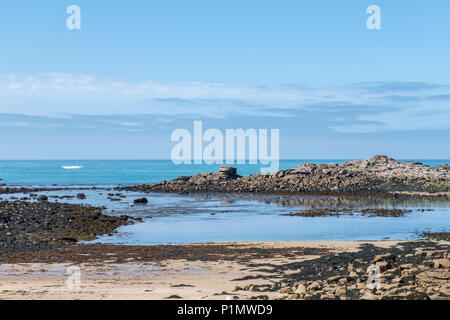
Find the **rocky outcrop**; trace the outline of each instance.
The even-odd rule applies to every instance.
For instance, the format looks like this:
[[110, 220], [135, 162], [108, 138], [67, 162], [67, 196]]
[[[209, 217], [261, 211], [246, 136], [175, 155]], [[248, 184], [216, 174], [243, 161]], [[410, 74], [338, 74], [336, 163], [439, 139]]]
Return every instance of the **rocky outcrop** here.
[[207, 192], [286, 194], [299, 194], [303, 193], [326, 194], [398, 192], [400, 191], [433, 193], [450, 191], [450, 165], [441, 165], [435, 168], [430, 167], [418, 162], [406, 162], [402, 163], [386, 156], [378, 155], [365, 160], [348, 161], [340, 165], [332, 163], [318, 165], [311, 163], [303, 164], [291, 169], [283, 170], [268, 175], [258, 174], [242, 177], [238, 175], [235, 167], [223, 166], [216, 173], [202, 173], [192, 176], [183, 176], [170, 181], [163, 181], [159, 183], [139, 185], [120, 189], [133, 191], [154, 192], [174, 192], [178, 193]]
[[45, 201], [34, 202], [6, 201], [0, 201], [0, 253], [11, 252], [24, 252], [32, 250], [48, 249], [60, 246], [74, 243], [84, 240], [93, 240], [99, 235], [111, 233], [120, 226], [129, 224], [138, 219], [124, 215], [120, 216], [110, 216], [102, 214], [103, 208], [60, 203], [53, 203]]
[[234, 291], [246, 291], [271, 293], [278, 292], [281, 299], [322, 300], [450, 300], [450, 260], [448, 244], [428, 241], [401, 242], [399, 246], [383, 248], [369, 244], [362, 244], [358, 251], [330, 254], [314, 259], [278, 265], [261, 264], [266, 274], [275, 273], [285, 278], [281, 281], [262, 284], [249, 284], [244, 287], [236, 287]]

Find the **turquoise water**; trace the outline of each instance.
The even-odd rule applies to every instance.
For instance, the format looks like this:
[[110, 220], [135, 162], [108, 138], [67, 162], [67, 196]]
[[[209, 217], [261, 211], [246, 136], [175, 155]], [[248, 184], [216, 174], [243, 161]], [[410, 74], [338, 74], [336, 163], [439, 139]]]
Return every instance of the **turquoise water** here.
[[[170, 161], [155, 160], [151, 161], [0, 161], [0, 182], [8, 185], [59, 186], [74, 186], [71, 190], [41, 192], [49, 196], [49, 201], [61, 201], [71, 203], [104, 206], [108, 214], [115, 215], [125, 214], [142, 218], [144, 222], [119, 228], [113, 236], [104, 235], [94, 242], [125, 244], [158, 244], [226, 241], [290, 241], [313, 240], [370, 240], [393, 239], [400, 240], [417, 238], [421, 232], [448, 232], [450, 227], [450, 202], [441, 200], [411, 199], [407, 200], [372, 198], [368, 197], [358, 198], [323, 196], [272, 196], [215, 194], [188, 195], [130, 192], [121, 192], [122, 196], [121, 201], [110, 201], [108, 194], [118, 192], [107, 188], [119, 185], [156, 182], [163, 180], [168, 180], [184, 175], [217, 171], [219, 165], [175, 165]], [[315, 208], [406, 208], [414, 211], [401, 218], [378, 217], [370, 218], [356, 214], [351, 216], [306, 218], [285, 216], [280, 215], [290, 212]], [[321, 163], [336, 162], [342, 164], [345, 160], [281, 160], [280, 169], [291, 168], [306, 162]], [[255, 165], [237, 165], [239, 175], [247, 175], [259, 172], [259, 167]], [[77, 198], [58, 200], [50, 196], [75, 195], [80, 192], [86, 193], [87, 199], [81, 200]], [[149, 201], [147, 206], [135, 206], [132, 201], [145, 195]], [[449, 160], [415, 160], [431, 166], [450, 162]], [[22, 198], [24, 194], [0, 195], [2, 200], [15, 200], [10, 197]], [[77, 190], [75, 186], [90, 186], [105, 187], [99, 189]], [[432, 210], [421, 212], [422, 208]], [[62, 167], [73, 167], [66, 170]]]
[[[137, 161], [129, 160], [56, 160], [46, 161], [0, 161], [0, 183], [11, 185], [37, 185], [41, 186], [60, 185], [72, 186], [79, 185], [108, 185], [127, 184], [150, 183], [173, 179], [179, 176], [196, 174], [202, 172], [216, 172], [220, 165], [175, 165], [169, 160], [141, 160]], [[327, 160], [280, 160], [280, 170], [292, 168], [300, 164], [310, 162], [317, 163], [342, 163], [346, 160], [325, 159]], [[248, 175], [258, 173], [260, 169], [260, 165], [235, 165], [238, 169], [238, 175]], [[450, 163], [450, 160], [416, 160], [430, 166], [446, 163]], [[66, 169], [62, 167], [81, 167], [76, 169]]]

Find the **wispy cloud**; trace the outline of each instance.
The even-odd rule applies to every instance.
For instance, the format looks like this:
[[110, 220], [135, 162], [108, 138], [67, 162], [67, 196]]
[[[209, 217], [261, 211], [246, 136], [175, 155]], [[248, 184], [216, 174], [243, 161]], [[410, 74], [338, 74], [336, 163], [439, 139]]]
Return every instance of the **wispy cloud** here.
[[439, 95], [435, 95], [429, 96], [426, 98], [430, 101], [443, 101], [450, 102], [450, 94], [441, 94]]
[[378, 93], [388, 93], [397, 92], [395, 93], [404, 92], [413, 92], [425, 90], [438, 89], [445, 87], [447, 87], [439, 84], [424, 82], [412, 82], [392, 81], [388, 81], [382, 82], [376, 81], [378, 82], [365, 82], [359, 83], [352, 85], [356, 88], [362, 89], [369, 92]]
[[383, 97], [388, 101], [396, 103], [403, 103], [418, 102], [422, 101], [422, 98], [417, 96], [411, 95], [390, 95]]
[[[414, 82], [370, 82], [351, 84], [344, 86], [321, 86], [313, 87], [301, 84], [283, 84], [275, 86], [236, 86], [218, 83], [161, 83], [150, 81], [134, 81], [85, 75], [49, 73], [29, 75], [7, 74], [0, 75], [0, 126], [18, 127], [51, 128], [63, 125], [86, 127], [96, 127], [101, 122], [107, 127], [136, 132], [143, 131], [148, 122], [142, 120], [144, 116], [152, 117], [152, 124], [163, 126], [178, 118], [192, 119], [205, 117], [225, 120], [239, 116], [275, 119], [306, 117], [316, 123], [320, 123], [328, 130], [340, 132], [354, 133], [388, 131], [427, 130], [449, 129], [450, 99], [450, 86], [441, 84]], [[17, 118], [5, 118], [6, 114], [22, 116]], [[34, 116], [31, 121], [27, 116]]]

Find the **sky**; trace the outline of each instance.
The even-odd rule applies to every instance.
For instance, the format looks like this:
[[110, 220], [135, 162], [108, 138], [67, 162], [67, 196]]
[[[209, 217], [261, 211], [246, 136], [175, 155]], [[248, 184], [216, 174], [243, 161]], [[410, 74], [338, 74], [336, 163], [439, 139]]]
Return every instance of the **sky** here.
[[[385, 0], [233, 1], [172, 1], [43, 0], [39, 1], [1, 0], [0, 6], [0, 159], [169, 159], [174, 142], [169, 139], [174, 129], [183, 128], [193, 131], [193, 120], [202, 120], [204, 128], [231, 129], [280, 129], [280, 157], [286, 159], [359, 159], [382, 153], [400, 159], [450, 159], [450, 19], [450, 2], [446, 0], [425, 1]], [[68, 30], [66, 8], [77, 4], [81, 10], [81, 30]], [[381, 30], [369, 30], [365, 23], [370, 15], [365, 10], [371, 5], [378, 5], [381, 11]]]

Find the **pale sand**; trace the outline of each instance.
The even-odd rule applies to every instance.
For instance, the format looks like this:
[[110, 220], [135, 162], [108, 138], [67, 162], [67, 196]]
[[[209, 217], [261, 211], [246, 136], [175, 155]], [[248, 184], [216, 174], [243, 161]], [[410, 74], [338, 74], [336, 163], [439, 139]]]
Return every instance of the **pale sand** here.
[[[81, 272], [81, 289], [71, 290], [66, 285], [67, 278], [66, 269], [70, 264], [16, 264], [12, 265], [0, 264], [0, 299], [162, 299], [175, 295], [185, 299], [229, 299], [233, 296], [237, 296], [241, 299], [246, 299], [259, 294], [267, 295], [271, 298], [279, 298], [282, 294], [270, 292], [261, 293], [244, 291], [232, 292], [236, 286], [244, 286], [250, 284], [267, 284], [268, 280], [256, 280], [234, 281], [234, 279], [262, 274], [261, 270], [251, 269], [245, 262], [225, 261], [216, 262], [175, 260], [168, 260], [157, 263], [135, 263], [91, 265], [79, 265]], [[401, 241], [366, 241], [362, 242], [344, 241], [337, 242], [256, 242], [232, 243], [252, 247], [281, 247], [286, 248], [293, 247], [328, 248], [336, 252], [357, 250], [358, 246], [363, 243], [370, 243], [382, 247], [388, 247], [401, 243]], [[260, 262], [276, 264], [301, 261], [318, 257], [316, 256], [302, 256], [291, 258], [275, 256], [263, 261], [251, 260], [252, 263]], [[275, 274], [271, 278], [276, 281], [281, 279]], [[220, 294], [224, 291], [231, 295]]]

